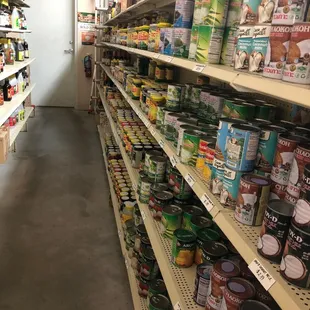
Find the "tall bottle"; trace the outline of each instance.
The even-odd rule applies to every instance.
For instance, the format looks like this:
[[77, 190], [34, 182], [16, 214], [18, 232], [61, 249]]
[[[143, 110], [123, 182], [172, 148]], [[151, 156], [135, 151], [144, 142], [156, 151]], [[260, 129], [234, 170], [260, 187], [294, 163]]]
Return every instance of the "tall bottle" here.
[[17, 8], [15, 7], [14, 6], [12, 13], [11, 20], [12, 18], [12, 28], [15, 29], [20, 29], [20, 16]]
[[24, 80], [22, 71], [19, 71], [17, 79], [18, 83], [18, 93], [20, 93], [24, 92], [25, 88]]
[[15, 61], [15, 50], [16, 49], [12, 48], [11, 40], [9, 38], [4, 46], [5, 61], [6, 65], [14, 65]]
[[4, 101], [11, 101], [12, 99], [12, 90], [11, 92], [12, 87], [9, 82], [9, 79], [7, 79], [6, 78], [5, 83], [3, 87], [3, 91]]
[[4, 64], [5, 66], [4, 59], [5, 59], [4, 52], [4, 47], [2, 43], [0, 46], [0, 72], [3, 72], [4, 70]]
[[29, 54], [29, 47], [27, 42], [26, 41], [25, 39], [23, 43], [24, 51], [24, 58], [28, 59], [30, 57]]
[[24, 48], [22, 43], [21, 40], [19, 40], [14, 42], [15, 50], [15, 60], [19, 62], [22, 61], [24, 61]]

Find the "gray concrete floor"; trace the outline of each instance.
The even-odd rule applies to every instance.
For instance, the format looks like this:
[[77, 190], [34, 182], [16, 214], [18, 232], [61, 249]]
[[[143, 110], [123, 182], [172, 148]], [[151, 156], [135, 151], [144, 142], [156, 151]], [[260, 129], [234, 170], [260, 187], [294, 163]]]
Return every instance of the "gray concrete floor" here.
[[63, 108], [37, 108], [35, 119], [30, 119], [27, 133], [21, 133], [17, 141], [17, 153], [10, 156], [8, 162], [0, 167], [0, 310], [84, 310], [133, 309], [128, 279], [121, 253], [113, 211], [109, 204], [109, 191], [103, 163], [101, 147], [93, 117], [86, 113]]

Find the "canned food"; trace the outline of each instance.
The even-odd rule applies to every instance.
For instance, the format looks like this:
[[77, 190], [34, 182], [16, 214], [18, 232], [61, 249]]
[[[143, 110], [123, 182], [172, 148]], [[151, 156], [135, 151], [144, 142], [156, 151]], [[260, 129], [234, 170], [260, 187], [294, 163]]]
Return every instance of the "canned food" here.
[[153, 156], [161, 156], [162, 154], [162, 152], [155, 150], [150, 150], [145, 152], [145, 157], [143, 170], [147, 175], [149, 171], [150, 162], [150, 158]]
[[183, 200], [187, 200], [191, 198], [193, 194], [193, 192], [191, 188], [185, 180], [177, 169], [173, 168], [172, 167], [169, 174], [169, 178], [168, 183], [170, 188], [173, 192], [173, 194], [176, 199]]
[[271, 308], [270, 308], [262, 302], [255, 300], [246, 300], [241, 304], [239, 309], [242, 310], [271, 310]]
[[164, 130], [165, 138], [169, 141], [174, 141], [175, 133], [175, 128], [177, 120], [179, 117], [183, 117], [181, 113], [177, 113], [171, 112], [171, 110], [166, 109], [165, 112], [164, 126]]
[[147, 298], [148, 294], [149, 286], [149, 280], [148, 280], [142, 276], [140, 276], [139, 279], [138, 292], [139, 296], [143, 298]]
[[[281, 309], [272, 297], [258, 281], [254, 281], [253, 283], [255, 287], [256, 291], [256, 294], [255, 298], [257, 301], [266, 305], [266, 308], [258, 308], [258, 310], [281, 310]], [[252, 310], [253, 310], [253, 308], [249, 309]], [[245, 301], [243, 304], [246, 303]]]
[[207, 228], [212, 226], [212, 221], [208, 218], [204, 216], [198, 215], [194, 215], [191, 217], [190, 224], [190, 230], [197, 234], [198, 230], [202, 229], [203, 228]]
[[247, 171], [251, 171], [254, 169], [257, 152], [258, 148], [260, 133], [260, 129], [249, 125], [237, 124], [233, 124], [231, 127], [231, 132], [230, 136], [227, 141], [227, 156], [226, 165], [230, 168], [238, 170]]
[[208, 289], [209, 287], [211, 274], [213, 266], [213, 264], [209, 263], [202, 263], [197, 266], [196, 276], [195, 283], [194, 297], [193, 298], [195, 302], [199, 305], [204, 307], [206, 303]]
[[148, 308], [150, 304], [150, 298], [151, 300], [152, 296], [159, 294], [166, 296], [167, 295], [167, 291], [165, 283], [162, 279], [155, 279], [151, 281], [150, 281], [147, 300], [147, 304]]
[[262, 223], [267, 204], [269, 197], [271, 181], [263, 176], [259, 176], [254, 174], [243, 174], [241, 177], [239, 187], [236, 206], [235, 211], [235, 219], [240, 222], [247, 225], [254, 226], [260, 226]]
[[154, 207], [155, 203], [155, 194], [158, 193], [163, 192], [168, 190], [168, 185], [165, 183], [154, 183], [153, 185], [152, 183], [151, 190], [149, 204], [149, 208], [152, 209]]
[[172, 245], [172, 255], [171, 259], [172, 263], [179, 267], [191, 267], [194, 261], [194, 256], [196, 245], [196, 236], [193, 232], [183, 229], [177, 229], [174, 233]]
[[182, 226], [184, 229], [191, 230], [191, 218], [195, 215], [203, 215], [203, 213], [202, 209], [194, 205], [186, 205], [188, 206], [184, 206], [183, 211], [183, 222]]
[[195, 130], [199, 130], [199, 127], [193, 126], [195, 125], [191, 125], [183, 124], [185, 125], [180, 125], [178, 134], [177, 151], [176, 151], [178, 156], [180, 156], [182, 147], [183, 140], [184, 136], [184, 132], [188, 130], [194, 131]]
[[161, 156], [152, 156], [151, 158], [150, 156], [149, 163], [148, 176], [150, 180], [156, 183], [159, 183], [164, 181], [166, 168], [166, 163], [167, 161], [165, 157]]
[[141, 243], [142, 237], [146, 237], [147, 235], [146, 229], [144, 224], [140, 224], [137, 228], [136, 231], [136, 235], [135, 239], [134, 250], [139, 253], [140, 253]]
[[227, 247], [223, 244], [219, 242], [212, 240], [208, 240], [203, 243], [202, 248], [202, 258], [203, 262], [209, 262], [214, 264], [217, 261], [221, 258], [223, 258], [228, 255], [228, 251]]
[[142, 257], [143, 258], [142, 263], [140, 267], [140, 276], [147, 280], [150, 280], [155, 279], [159, 272], [159, 268], [153, 251], [152, 248], [149, 247], [143, 250]]
[[181, 105], [184, 99], [184, 95], [185, 89], [183, 85], [181, 84], [175, 84], [173, 85], [169, 84], [168, 86], [167, 93], [167, 97], [166, 106], [169, 110], [174, 111], [179, 111], [181, 107]]
[[164, 236], [172, 239], [174, 231], [177, 229], [181, 228], [182, 220], [182, 210], [179, 206], [173, 205], [170, 205], [163, 207], [162, 213], [161, 224], [161, 231]]
[[292, 224], [289, 230], [287, 239], [282, 259], [280, 266], [280, 272], [281, 276], [294, 285], [302, 288], [309, 289], [310, 285], [310, 235]]
[[173, 198], [173, 194], [167, 191], [163, 191], [165, 192], [161, 192], [155, 193], [154, 198], [154, 204], [151, 208], [151, 212], [154, 219], [160, 221], [162, 217], [162, 212], [163, 208], [171, 204]]
[[171, 304], [169, 299], [165, 296], [161, 294], [155, 294], [157, 295], [153, 295], [150, 299], [149, 310], [167, 310], [171, 309]]
[[206, 134], [202, 134], [200, 137], [200, 139], [198, 149], [197, 160], [196, 164], [196, 168], [202, 171], [203, 171], [205, 164], [207, 154], [208, 150], [208, 146], [209, 144], [213, 144], [216, 140], [217, 139], [213, 138]]
[[203, 169], [203, 176], [205, 181], [209, 184], [211, 180], [212, 169], [215, 153], [215, 143], [209, 143], [207, 146], [206, 152], [205, 163]]
[[148, 177], [142, 177], [140, 180], [140, 184], [139, 199], [141, 203], [148, 203], [149, 201], [150, 194], [152, 182]]
[[265, 212], [263, 223], [258, 241], [257, 248], [258, 253], [269, 260], [275, 263], [280, 263], [284, 249], [285, 244], [291, 220], [294, 210], [294, 206], [286, 202], [281, 201], [277, 200], [269, 201], [267, 208]]
[[222, 160], [218, 159], [215, 157], [213, 161], [211, 176], [210, 188], [212, 193], [219, 196], [223, 188], [223, 182], [224, 174], [225, 162]]
[[181, 153], [181, 162], [188, 165], [195, 167], [196, 165], [197, 158], [198, 154], [199, 143], [201, 134], [199, 132], [190, 130], [185, 130], [183, 135], [183, 139]]

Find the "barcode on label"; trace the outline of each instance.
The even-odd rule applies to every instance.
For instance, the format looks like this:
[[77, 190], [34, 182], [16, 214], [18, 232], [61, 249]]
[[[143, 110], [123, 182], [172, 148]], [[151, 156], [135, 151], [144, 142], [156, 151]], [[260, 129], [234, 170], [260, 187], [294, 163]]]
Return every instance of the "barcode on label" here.
[[203, 194], [201, 198], [201, 200], [203, 204], [209, 212], [213, 209], [214, 205], [212, 201], [207, 194]]
[[200, 73], [204, 70], [205, 66], [206, 65], [195, 65], [193, 69], [194, 72], [199, 72]]
[[276, 282], [274, 278], [272, 277], [265, 267], [261, 264], [257, 258], [255, 258], [248, 266], [249, 268], [258, 280], [267, 291], [269, 290], [272, 285]]
[[178, 159], [173, 155], [170, 157], [170, 161], [173, 167], [175, 167], [178, 163]]
[[174, 310], [181, 310], [181, 307], [180, 302], [177, 302], [174, 306]]
[[193, 187], [196, 181], [195, 180], [192, 176], [188, 173], [185, 178], [186, 182], [192, 187]]
[[160, 139], [159, 144], [161, 147], [162, 148], [164, 148], [165, 143], [162, 139], [161, 141]]
[[160, 54], [158, 53], [154, 53], [153, 56], [153, 58], [158, 59], [160, 56]]
[[166, 57], [165, 61], [171, 63], [173, 59], [174, 58], [169, 56], [167, 57]]
[[146, 219], [146, 215], [144, 211], [142, 209], [141, 214], [143, 221], [147, 220]]

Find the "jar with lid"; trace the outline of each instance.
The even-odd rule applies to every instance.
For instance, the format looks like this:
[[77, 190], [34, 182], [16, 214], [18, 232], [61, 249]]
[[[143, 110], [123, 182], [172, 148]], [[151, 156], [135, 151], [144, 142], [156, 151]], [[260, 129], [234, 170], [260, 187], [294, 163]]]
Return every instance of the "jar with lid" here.
[[160, 62], [157, 62], [156, 68], [155, 71], [155, 82], [163, 82], [165, 81], [165, 77], [166, 73], [165, 68], [166, 68], [164, 64]]
[[148, 118], [152, 124], [156, 124], [157, 111], [158, 107], [159, 106], [163, 106], [165, 102], [165, 100], [162, 95], [158, 92], [154, 93], [151, 93], [150, 98], [150, 102], [148, 114]]
[[140, 106], [142, 110], [143, 111], [144, 111], [146, 102], [147, 92], [148, 90], [152, 90], [152, 88], [150, 88], [150, 87], [146, 85], [142, 85], [140, 95]]

